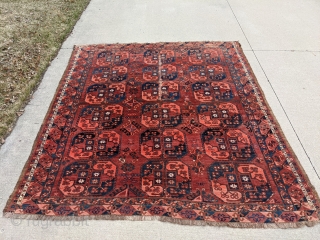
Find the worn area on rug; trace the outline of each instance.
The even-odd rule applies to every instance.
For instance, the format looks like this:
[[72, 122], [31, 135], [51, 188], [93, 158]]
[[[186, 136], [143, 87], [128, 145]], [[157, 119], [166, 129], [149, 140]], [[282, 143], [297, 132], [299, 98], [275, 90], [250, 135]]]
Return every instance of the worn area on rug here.
[[206, 225], [226, 225], [236, 227], [298, 227], [304, 225], [312, 226], [319, 221], [319, 202], [318, 197], [283, 134], [270, 109], [238, 42], [183, 42], [185, 43], [110, 44], [75, 46], [67, 68], [59, 86], [18, 183], [4, 210], [4, 216], [11, 217], [42, 219], [129, 219], [134, 220], [155, 219], [183, 224]]

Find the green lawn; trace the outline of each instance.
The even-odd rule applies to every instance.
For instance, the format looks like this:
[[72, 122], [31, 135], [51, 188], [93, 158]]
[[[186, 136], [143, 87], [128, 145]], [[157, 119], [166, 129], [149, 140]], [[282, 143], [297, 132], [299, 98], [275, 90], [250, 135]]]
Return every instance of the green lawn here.
[[88, 0], [0, 0], [0, 146], [4, 141], [5, 137], [9, 134], [19, 116], [23, 113], [23, 109], [36, 88], [49, 64], [56, 55], [63, 42], [72, 30], [75, 24], [90, 1]]

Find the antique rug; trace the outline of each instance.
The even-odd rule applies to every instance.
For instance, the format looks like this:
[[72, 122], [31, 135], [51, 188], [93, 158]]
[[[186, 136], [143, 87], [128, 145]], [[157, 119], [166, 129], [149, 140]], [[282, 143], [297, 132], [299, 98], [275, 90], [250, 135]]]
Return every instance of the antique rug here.
[[181, 43], [129, 44], [115, 44], [75, 46], [69, 64], [61, 81], [20, 179], [4, 210], [4, 216], [11, 217], [41, 219], [123, 219], [140, 220], [155, 219], [183, 224], [206, 225], [226, 225], [234, 227], [298, 227], [304, 225], [312, 226], [319, 221], [319, 201], [317, 195], [280, 129], [268, 105], [238, 42], [186, 42]]

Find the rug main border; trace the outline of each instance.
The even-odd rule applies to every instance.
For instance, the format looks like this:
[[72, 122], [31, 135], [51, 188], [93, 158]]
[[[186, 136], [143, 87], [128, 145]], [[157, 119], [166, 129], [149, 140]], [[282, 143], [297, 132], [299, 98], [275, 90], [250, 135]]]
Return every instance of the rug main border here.
[[[260, 85], [259, 85], [258, 81], [253, 72], [250, 65], [243, 52], [240, 45], [236, 47], [233, 43], [242, 64], [242, 65], [246, 72], [246, 76], [249, 80], [251, 85], [253, 88], [260, 107], [264, 114], [265, 118], [266, 118], [274, 136], [275, 136], [282, 151], [286, 158], [286, 160], [294, 173], [303, 192], [307, 200], [309, 205], [313, 207], [313, 210], [317, 210], [311, 199], [306, 189], [302, 183], [301, 177], [298, 173], [297, 169], [294, 167], [293, 163], [290, 158], [282, 143], [281, 142], [281, 138], [291, 154], [293, 158], [295, 158], [298, 165], [300, 171], [305, 175], [304, 177], [308, 184], [316, 195], [317, 200], [319, 201], [319, 197], [314, 187], [311, 183], [307, 175], [297, 157], [295, 153], [291, 147], [282, 130], [279, 123], [276, 118], [271, 108], [268, 103]], [[265, 109], [264, 103], [267, 109], [270, 113], [275, 124], [272, 123]], [[277, 129], [279, 131], [279, 135], [275, 130], [274, 126], [278, 126]], [[241, 49], [241, 55], [238, 51], [238, 47]], [[262, 101], [259, 96], [259, 92], [262, 96]], [[249, 68], [251, 75], [249, 73], [247, 68]]]
[[[229, 222], [228, 223], [220, 222], [214, 222], [202, 220], [193, 220], [179, 219], [171, 217], [159, 216], [128, 216], [106, 215], [72, 216], [55, 216], [32, 214], [18, 214], [8, 211], [9, 206], [21, 187], [19, 183], [23, 181], [27, 172], [30, 167], [32, 159], [32, 154], [40, 144], [36, 140], [42, 137], [42, 141], [38, 153], [36, 161], [32, 165], [32, 169], [18, 201], [21, 202], [33, 176], [34, 170], [37, 166], [39, 157], [42, 152], [44, 143], [52, 126], [54, 118], [60, 105], [62, 98], [76, 64], [81, 48], [92, 46], [101, 46], [110, 45], [123, 46], [128, 44], [118, 44], [101, 44], [75, 45], [72, 52], [66, 69], [60, 81], [36, 138], [29, 157], [23, 169], [12, 194], [11, 194], [3, 211], [4, 217], [13, 218], [33, 219], [42, 220], [46, 219], [53, 220], [80, 220], [95, 219], [118, 220], [151, 220], [156, 219], [161, 221], [177, 223], [184, 225], [209, 225], [224, 226], [246, 228], [291, 228], [300, 227], [305, 225], [312, 226], [318, 223], [319, 221], [288, 222], [268, 223]], [[287, 162], [294, 173], [303, 192], [310, 206], [317, 210], [301, 180], [301, 177], [311, 189], [314, 197], [313, 201], [319, 203], [319, 197], [297, 157], [286, 138], [271, 108], [266, 100], [265, 96], [243, 51], [239, 42], [229, 41], [231, 42], [223, 42], [215, 41], [212, 43], [232, 43], [241, 62], [242, 67], [245, 71], [246, 76], [254, 90], [255, 95], [274, 135], [283, 153], [285, 154]], [[169, 42], [172, 43], [209, 43], [206, 41], [196, 41], [194, 42]], [[164, 44], [168, 42], [158, 42], [156, 43], [129, 43], [132, 44]], [[298, 168], [296, 169], [287, 153], [289, 152]], [[287, 146], [284, 149], [282, 142]], [[300, 171], [302, 176], [298, 175]], [[269, 119], [268, 112], [271, 117]], [[318, 217], [320, 215], [318, 210]]]

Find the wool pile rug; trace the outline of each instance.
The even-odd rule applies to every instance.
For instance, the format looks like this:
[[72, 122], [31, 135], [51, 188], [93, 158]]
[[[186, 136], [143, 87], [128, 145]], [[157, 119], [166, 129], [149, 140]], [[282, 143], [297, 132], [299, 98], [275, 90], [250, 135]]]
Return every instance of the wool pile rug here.
[[5, 217], [44, 219], [129, 219], [134, 220], [155, 219], [183, 224], [208, 225], [226, 225], [234, 227], [296, 227], [304, 225], [312, 226], [319, 221], [319, 201], [317, 195], [280, 129], [268, 105], [238, 42], [187, 42], [183, 43], [115, 44], [75, 46], [67, 68], [56, 93], [20, 179], [4, 210]]

